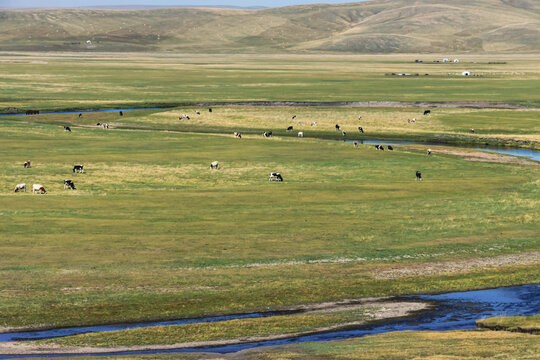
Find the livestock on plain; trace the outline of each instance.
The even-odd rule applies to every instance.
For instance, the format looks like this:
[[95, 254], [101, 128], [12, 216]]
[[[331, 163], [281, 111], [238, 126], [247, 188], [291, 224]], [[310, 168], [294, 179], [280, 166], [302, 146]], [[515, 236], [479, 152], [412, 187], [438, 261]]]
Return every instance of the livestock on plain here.
[[212, 112], [212, 108], [210, 108], [208, 109], [211, 114]]
[[268, 137], [272, 137], [272, 131], [268, 132], [263, 132], [263, 137], [268, 138]]
[[241, 133], [239, 132], [234, 132], [235, 139], [236, 138], [237, 138], [241, 139], [242, 137]]
[[293, 130], [293, 126], [289, 126], [287, 129], [287, 131], [292, 131]]
[[431, 115], [431, 110], [425, 110], [423, 114], [424, 115]]
[[219, 168], [219, 162], [217, 161], [215, 161], [210, 164], [210, 169], [214, 169], [218, 170]]
[[342, 136], [346, 136], [346, 131], [342, 131]]
[[317, 122], [313, 122], [312, 121], [311, 126], [317, 126]]
[[71, 130], [69, 126], [64, 126], [64, 131], [71, 132]]
[[424, 180], [422, 178], [421, 172], [420, 171], [416, 171], [416, 180], [420, 181]]
[[122, 116], [123, 116], [123, 111], [119, 111], [119, 115]]
[[364, 131], [362, 127], [360, 127], [362, 126], [358, 127], [358, 129], [360, 133], [364, 133]]
[[280, 173], [272, 172], [270, 174], [269, 181], [278, 181], [282, 182], [283, 180], [283, 178], [281, 174]]
[[31, 168], [31, 162], [32, 161], [28, 160], [24, 162], [23, 167], [26, 168]]
[[475, 132], [474, 128], [471, 128], [470, 131], [470, 133], [474, 134]]
[[17, 184], [14, 190], [15, 194], [16, 193], [20, 191], [26, 192], [26, 184], [24, 183], [20, 183], [22, 184]]
[[40, 184], [33, 184], [32, 191], [34, 193], [45, 194], [47, 193], [44, 187]]
[[387, 148], [389, 151], [393, 151], [393, 147], [390, 145], [388, 145]]
[[432, 151], [429, 147], [427, 150], [427, 154], [428, 156], [432, 154]]
[[292, 117], [293, 120], [297, 118], [296, 117], [298, 116], [294, 115]]
[[341, 131], [341, 128], [339, 124], [337, 124], [336, 123], [335, 128], [337, 131]]
[[198, 115], [200, 115], [201, 114], [199, 110], [197, 110], [194, 112]]
[[304, 134], [303, 132], [298, 132], [298, 136], [299, 138], [303, 138]]
[[66, 179], [65, 181], [64, 179], [64, 189], [70, 189], [74, 190], [76, 189], [74, 185], [74, 182], [71, 180]]
[[75, 164], [77, 165], [74, 165], [73, 169], [73, 173], [84, 173], [84, 166], [80, 164]]

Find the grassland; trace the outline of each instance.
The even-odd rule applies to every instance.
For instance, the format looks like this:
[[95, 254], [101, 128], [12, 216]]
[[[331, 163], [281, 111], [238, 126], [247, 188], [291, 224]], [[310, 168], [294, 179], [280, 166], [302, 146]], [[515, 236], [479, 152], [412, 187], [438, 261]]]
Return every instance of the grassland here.
[[532, 333], [536, 334], [540, 333], [540, 315], [535, 315], [533, 316], [503, 317], [498, 317], [479, 320], [477, 322], [477, 327], [499, 330]]
[[[309, 56], [205, 55], [84, 54], [29, 54], [5, 54], [0, 58], [0, 108], [7, 112], [12, 108], [48, 110], [170, 106], [205, 102], [213, 104], [240, 101], [303, 101], [312, 102], [367, 101], [409, 101], [413, 102], [434, 101], [488, 101], [524, 104], [538, 107], [540, 96], [537, 90], [540, 86], [539, 60], [537, 56], [472, 56], [460, 56], [461, 62], [457, 64], [428, 63], [444, 55], [338, 56], [316, 55]], [[429, 76], [407, 77], [385, 76], [389, 73], [429, 73]], [[463, 70], [469, 70], [479, 77], [464, 77], [460, 75]], [[413, 59], [423, 58], [425, 63], [416, 64]], [[505, 64], [488, 64], [493, 61]]]

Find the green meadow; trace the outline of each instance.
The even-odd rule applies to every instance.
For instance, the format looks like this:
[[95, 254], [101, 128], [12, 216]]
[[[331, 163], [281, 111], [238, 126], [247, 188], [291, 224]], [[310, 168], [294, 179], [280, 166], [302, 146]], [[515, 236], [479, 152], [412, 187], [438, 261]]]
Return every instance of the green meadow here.
[[[537, 162], [442, 146], [427, 157], [425, 145], [397, 145], [393, 151], [378, 151], [371, 146], [333, 140], [371, 138], [401, 138], [427, 141], [488, 142], [537, 147], [539, 139], [538, 102], [538, 61], [528, 58], [508, 58], [506, 64], [487, 65], [487, 59], [471, 57], [466, 68], [483, 72], [482, 77], [466, 78], [446, 74], [458, 65], [415, 64], [402, 56], [378, 57], [215, 56], [69, 55], [6, 54], [0, 58], [0, 107], [27, 109], [81, 109], [168, 105], [168, 109], [112, 113], [62, 114], [0, 117], [0, 328], [73, 326], [286, 309], [301, 304], [367, 297], [485, 288], [539, 282], [538, 259], [540, 232], [540, 168]], [[164, 334], [168, 343], [290, 333], [361, 319], [363, 314], [339, 313], [286, 320], [261, 319], [161, 331], [142, 329], [131, 337], [65, 339], [65, 344], [157, 344]], [[532, 105], [526, 109], [436, 108], [430, 116], [422, 116], [423, 108], [230, 106], [216, 103], [256, 100], [341, 101], [497, 101]], [[410, 333], [352, 340], [343, 351], [355, 351], [357, 344], [379, 350], [388, 336], [398, 343], [438, 335]], [[305, 345], [306, 357], [341, 357], [340, 348]], [[430, 77], [395, 78], [383, 75], [389, 71], [429, 71]], [[285, 182], [268, 182], [269, 172], [281, 172]], [[47, 195], [32, 195], [32, 184], [43, 184]], [[63, 179], [73, 179], [77, 190], [64, 190]], [[18, 183], [27, 183], [27, 193], [12, 192]], [[73, 164], [84, 164], [85, 174], [72, 173]], [[505, 345], [523, 335], [512, 334], [501, 340]], [[220, 162], [220, 170], [208, 169], [215, 159]], [[110, 123], [109, 131], [96, 127], [96, 123]], [[273, 138], [262, 138], [262, 131], [274, 131]], [[348, 133], [344, 136], [334, 129], [337, 123]], [[415, 181], [415, 171], [421, 171], [424, 181]], [[452, 355], [452, 343], [440, 338]], [[33, 161], [30, 170], [22, 167], [25, 160]], [[234, 138], [233, 131], [242, 131], [242, 139]], [[478, 339], [488, 348], [491, 339]], [[192, 120], [177, 119], [186, 112]], [[267, 358], [289, 358], [270, 353]], [[64, 132], [62, 126], [69, 125], [73, 132]], [[525, 345], [518, 350], [528, 355]]]

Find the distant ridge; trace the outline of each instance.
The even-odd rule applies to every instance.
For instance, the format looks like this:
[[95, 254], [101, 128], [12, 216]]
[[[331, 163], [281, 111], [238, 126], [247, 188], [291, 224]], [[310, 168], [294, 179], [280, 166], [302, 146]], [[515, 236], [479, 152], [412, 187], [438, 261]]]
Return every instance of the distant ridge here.
[[336, 4], [315, 4], [256, 10], [221, 8], [178, 8], [126, 9], [115, 7], [115, 10], [91, 9], [72, 9], [9, 11], [0, 11], [0, 51], [136, 51], [198, 53], [461, 53], [540, 53], [540, 0], [373, 0], [356, 3]]
[[188, 8], [230, 9], [247, 10], [258, 10], [265, 9], [268, 7], [260, 6], [247, 6], [247, 7], [227, 5], [119, 5], [117, 6], [82, 6], [77, 8], [81, 9], [112, 10], [142, 10], [165, 9]]

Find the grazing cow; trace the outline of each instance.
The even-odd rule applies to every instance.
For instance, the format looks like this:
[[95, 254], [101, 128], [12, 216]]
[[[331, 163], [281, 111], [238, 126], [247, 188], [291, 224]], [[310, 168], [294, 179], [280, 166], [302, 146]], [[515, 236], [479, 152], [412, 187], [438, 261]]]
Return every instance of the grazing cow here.
[[39, 110], [27, 110], [26, 113], [26, 115], [38, 115], [40, 113]]
[[26, 160], [28, 161], [25, 161], [23, 167], [26, 168], [31, 168], [31, 164], [30, 160]]
[[389, 151], [393, 151], [393, 147], [390, 145], [388, 145], [387, 148]]
[[342, 136], [346, 136], [346, 131], [342, 131]]
[[304, 135], [303, 132], [298, 132], [298, 136], [299, 138], [303, 138]]
[[109, 125], [105, 123], [102, 124], [103, 129], [109, 129]]
[[78, 118], [81, 118], [82, 117], [82, 113], [79, 113], [78, 116]]
[[296, 117], [298, 116], [294, 115], [292, 117], [293, 120], [297, 118]]
[[335, 128], [337, 131], [341, 131], [341, 129], [339, 125], [337, 124], [336, 123]]
[[98, 122], [96, 125], [97, 126], [101, 126], [103, 124]]
[[293, 126], [289, 126], [287, 129], [287, 131], [292, 131], [293, 130]]
[[428, 156], [431, 155], [432, 151], [429, 147], [427, 150], [427, 154]]
[[17, 184], [14, 190], [15, 193], [21, 191], [26, 192], [26, 184], [24, 183], [20, 183], [22, 184]]
[[420, 181], [424, 180], [422, 178], [421, 172], [420, 171], [416, 171], [416, 180]]
[[317, 122], [313, 122], [312, 121], [311, 126], [317, 126]]
[[123, 116], [123, 111], [120, 111], [119, 114], [121, 116]]
[[64, 180], [64, 189], [70, 189], [74, 190], [76, 189], [72, 180], [66, 180], [68, 179]]
[[71, 132], [71, 130], [69, 126], [64, 126], [64, 131]]
[[210, 168], [211, 169], [217, 169], [215, 170], [219, 169], [219, 165], [218, 161], [215, 161], [211, 163]]
[[212, 112], [212, 108], [210, 108], [208, 109], [211, 114]]
[[280, 173], [272, 172], [270, 174], [269, 181], [278, 181], [282, 182], [283, 180], [283, 179]]
[[470, 130], [470, 133], [474, 134], [475, 132], [475, 131], [472, 127]]
[[361, 121], [362, 120], [362, 116], [359, 116], [358, 120]]
[[362, 127], [358, 127], [358, 129], [360, 133], [364, 133], [364, 131]]
[[353, 144], [356, 149], [358, 146], [358, 142], [356, 141], [354, 141]]
[[241, 133], [237, 132], [234, 132], [235, 139], [236, 138], [240, 138], [241, 140], [242, 136]]
[[415, 123], [416, 122], [416, 118], [412, 118], [411, 122]]
[[44, 187], [40, 184], [33, 184], [33, 185], [32, 189], [33, 193], [45, 194], [47, 193]]
[[263, 132], [263, 137], [267, 138], [272, 137], [272, 133], [271, 131], [269, 132]]
[[431, 115], [431, 110], [425, 110], [423, 114], [424, 115]]
[[194, 112], [198, 115], [200, 115], [201, 114], [199, 110], [197, 110]]
[[84, 166], [79, 164], [75, 164], [77, 165], [74, 165], [73, 169], [73, 173], [77, 173], [76, 172], [80, 173], [84, 173]]
[[375, 145], [375, 148], [378, 150], [383, 150], [384, 152], [384, 147], [381, 145]]

